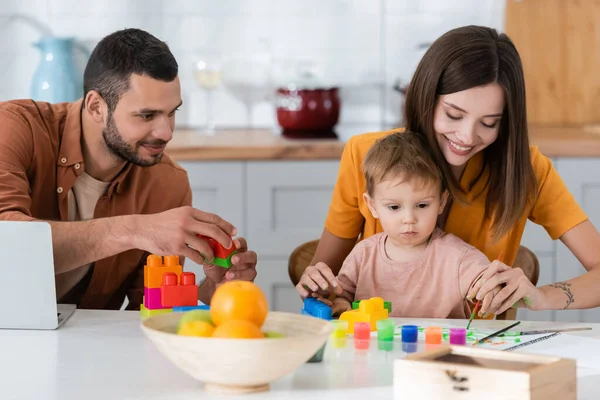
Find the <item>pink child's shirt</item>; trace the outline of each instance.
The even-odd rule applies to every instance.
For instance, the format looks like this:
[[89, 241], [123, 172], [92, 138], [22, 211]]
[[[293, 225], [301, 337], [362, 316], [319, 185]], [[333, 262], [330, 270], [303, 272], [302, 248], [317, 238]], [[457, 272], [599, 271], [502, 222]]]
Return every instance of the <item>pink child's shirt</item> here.
[[378, 233], [358, 243], [346, 259], [337, 277], [344, 290], [343, 297], [350, 301], [379, 297], [392, 302], [392, 317], [447, 318], [470, 318], [470, 310], [465, 298], [469, 289], [479, 275], [489, 266], [490, 262], [483, 253], [455, 236], [436, 229], [432, 235], [431, 239], [420, 259], [413, 262], [397, 262], [390, 259], [385, 251], [386, 233]]

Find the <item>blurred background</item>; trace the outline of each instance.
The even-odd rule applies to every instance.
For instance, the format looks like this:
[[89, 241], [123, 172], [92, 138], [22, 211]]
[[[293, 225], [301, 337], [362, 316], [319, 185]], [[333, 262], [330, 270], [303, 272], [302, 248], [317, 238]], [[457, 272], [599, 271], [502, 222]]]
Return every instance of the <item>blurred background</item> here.
[[[446, 30], [466, 24], [478, 24], [504, 29], [505, 5], [503, 0], [253, 0], [106, 0], [91, 2], [71, 0], [4, 0], [0, 17], [0, 100], [33, 97], [31, 85], [36, 83], [40, 94], [44, 80], [37, 82], [34, 75], [49, 48], [61, 45], [47, 42], [41, 48], [33, 45], [51, 36], [72, 38], [77, 74], [84, 69], [85, 55], [105, 34], [127, 27], [141, 28], [166, 41], [174, 53], [180, 66], [184, 105], [176, 123], [181, 127], [203, 127], [207, 122], [207, 113], [217, 128], [274, 128], [277, 124], [274, 108], [276, 103], [275, 89], [294, 83], [339, 88], [341, 107], [338, 129], [342, 134], [399, 125], [401, 116], [402, 88], [408, 82], [417, 63], [429, 44]], [[204, 62], [208, 71], [218, 72], [211, 75], [193, 72], [199, 61]], [[67, 52], [55, 51], [54, 58], [68, 57]], [[59, 60], [62, 70], [67, 70], [68, 62]]]
[[[75, 100], [82, 94], [81, 79], [88, 53], [101, 38], [117, 29], [142, 28], [167, 42], [179, 62], [184, 105], [177, 115], [175, 136], [168, 148], [169, 155], [188, 171], [195, 207], [218, 214], [232, 222], [259, 256], [257, 284], [268, 294], [271, 309], [298, 312], [302, 305], [292, 283], [298, 261], [309, 262], [323, 227], [338, 172], [340, 155], [346, 140], [356, 134], [402, 126], [403, 93], [421, 57], [435, 39], [452, 28], [472, 24], [489, 26], [509, 34], [520, 52], [525, 74], [530, 141], [549, 157], [570, 191], [596, 226], [600, 226], [600, 73], [600, 2], [596, 0], [160, 0], [101, 0], [93, 2], [70, 0], [3, 0], [0, 15], [0, 100], [31, 98], [54, 102]], [[560, 241], [551, 239], [543, 228], [528, 221], [521, 244], [532, 251], [540, 262], [538, 285], [567, 280], [584, 272], [580, 263]], [[580, 311], [518, 311], [520, 319], [600, 322], [600, 309]], [[203, 276], [202, 268], [188, 261], [185, 268]]]

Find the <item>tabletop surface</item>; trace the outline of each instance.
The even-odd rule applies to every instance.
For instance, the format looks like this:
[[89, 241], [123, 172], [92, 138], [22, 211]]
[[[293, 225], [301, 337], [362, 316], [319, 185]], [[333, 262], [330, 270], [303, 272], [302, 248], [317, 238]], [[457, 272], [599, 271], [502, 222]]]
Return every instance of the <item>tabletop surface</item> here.
[[[180, 370], [160, 354], [142, 332], [138, 312], [78, 310], [62, 327], [54, 331], [0, 330], [0, 386], [3, 399], [200, 399], [226, 399], [231, 397], [206, 393], [202, 384]], [[392, 370], [393, 360], [402, 355], [400, 344], [395, 351], [379, 351], [376, 344], [367, 351], [357, 352], [349, 344], [346, 349], [326, 349], [323, 362], [302, 365], [298, 370], [272, 383], [269, 392], [234, 397], [247, 399], [266, 398], [291, 399], [310, 398], [336, 400], [392, 399], [394, 395]], [[597, 399], [600, 391], [600, 369], [578, 368], [578, 399]], [[556, 328], [567, 324], [548, 322], [522, 322], [520, 330]], [[572, 335], [600, 338], [600, 324], [568, 324], [568, 326], [584, 325], [594, 328], [588, 331], [573, 332]], [[509, 321], [478, 321], [478, 326], [492, 329], [507, 326]], [[460, 321], [419, 319], [418, 323], [429, 322], [450, 323], [465, 326]], [[416, 323], [414, 319], [395, 319], [400, 323]]]

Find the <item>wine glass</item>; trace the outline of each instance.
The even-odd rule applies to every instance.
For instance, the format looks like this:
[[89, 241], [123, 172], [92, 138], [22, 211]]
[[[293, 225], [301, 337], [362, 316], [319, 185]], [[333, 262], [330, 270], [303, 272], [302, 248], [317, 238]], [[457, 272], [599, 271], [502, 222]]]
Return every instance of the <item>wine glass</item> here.
[[213, 102], [212, 93], [219, 87], [221, 80], [221, 67], [218, 59], [207, 57], [196, 60], [193, 64], [193, 73], [194, 79], [202, 89], [206, 90], [206, 120], [203, 133], [211, 136], [215, 134], [215, 122], [213, 112]]

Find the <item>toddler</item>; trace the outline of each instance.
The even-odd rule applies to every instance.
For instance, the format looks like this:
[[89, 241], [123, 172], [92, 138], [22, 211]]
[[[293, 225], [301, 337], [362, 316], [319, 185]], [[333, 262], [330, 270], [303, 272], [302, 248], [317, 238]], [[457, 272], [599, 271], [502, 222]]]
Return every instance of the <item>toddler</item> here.
[[465, 298], [470, 288], [491, 263], [482, 252], [451, 234], [446, 234], [437, 227], [437, 221], [444, 209], [448, 196], [442, 175], [431, 155], [425, 138], [413, 132], [400, 132], [388, 136], [376, 142], [369, 151], [363, 162], [363, 169], [366, 179], [366, 191], [364, 195], [370, 211], [379, 222], [384, 232], [368, 237], [357, 244], [345, 260], [337, 278], [343, 289], [342, 294], [333, 300], [332, 313], [337, 314], [351, 309], [351, 302], [377, 296], [392, 302], [392, 317], [451, 318], [467, 318], [471, 315], [469, 305]]

